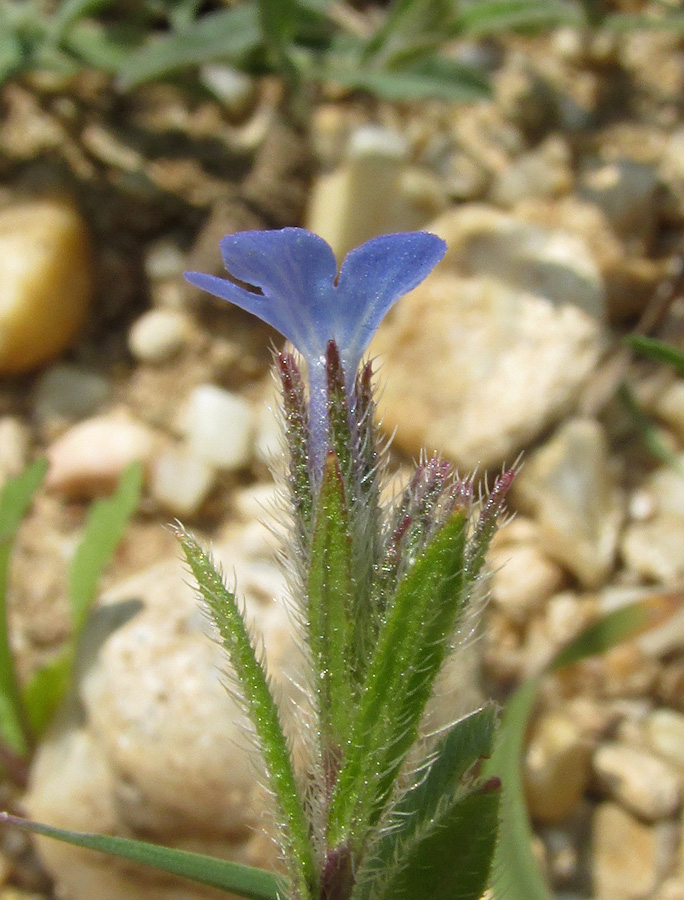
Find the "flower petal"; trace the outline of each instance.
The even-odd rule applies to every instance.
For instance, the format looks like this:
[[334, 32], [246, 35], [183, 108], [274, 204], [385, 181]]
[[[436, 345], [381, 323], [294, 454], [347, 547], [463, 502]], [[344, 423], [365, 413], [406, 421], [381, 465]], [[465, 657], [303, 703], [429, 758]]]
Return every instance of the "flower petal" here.
[[341, 267], [336, 290], [335, 309], [336, 323], [335, 336], [344, 362], [355, 370], [383, 318], [396, 301], [419, 284], [443, 257], [446, 251], [446, 243], [435, 235], [424, 232], [411, 232], [386, 235], [371, 240], [349, 253]]

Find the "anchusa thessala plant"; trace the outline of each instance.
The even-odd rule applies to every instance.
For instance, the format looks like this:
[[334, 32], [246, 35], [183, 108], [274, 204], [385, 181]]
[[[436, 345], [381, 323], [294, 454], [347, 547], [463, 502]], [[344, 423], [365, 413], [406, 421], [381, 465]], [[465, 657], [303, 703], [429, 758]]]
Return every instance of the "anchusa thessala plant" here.
[[404, 490], [386, 505], [380, 500], [388, 456], [376, 431], [371, 362], [362, 361], [375, 331], [392, 304], [424, 279], [445, 253], [444, 241], [428, 233], [393, 234], [374, 239], [348, 254], [339, 271], [331, 248], [322, 239], [300, 228], [239, 233], [225, 237], [220, 246], [230, 280], [199, 273], [185, 275], [191, 283], [227, 300], [275, 327], [298, 351], [278, 353], [275, 365], [281, 388], [289, 525], [285, 556], [295, 623], [305, 650], [307, 700], [301, 712], [307, 746], [305, 771], [296, 771], [256, 636], [250, 634], [235, 596], [192, 536], [179, 530], [181, 545], [222, 641], [259, 746], [273, 799], [284, 874], [278, 878], [220, 861], [183, 853], [110, 838], [77, 842], [151, 863], [248, 897], [309, 900], [478, 900], [487, 886], [498, 826], [499, 781], [479, 776], [480, 761], [490, 755], [497, 720], [494, 706], [484, 706], [430, 738], [420, 727], [436, 679], [453, 644], [472, 628], [471, 608], [489, 544], [513, 476], [504, 471], [488, 494], [475, 496], [473, 480], [460, 478], [451, 464], [436, 457], [422, 459]]

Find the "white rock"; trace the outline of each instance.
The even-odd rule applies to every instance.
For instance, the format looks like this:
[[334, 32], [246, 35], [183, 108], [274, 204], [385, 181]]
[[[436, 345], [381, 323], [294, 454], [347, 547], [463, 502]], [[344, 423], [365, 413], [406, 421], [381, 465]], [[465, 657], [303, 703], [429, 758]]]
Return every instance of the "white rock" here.
[[462, 278], [452, 274], [435, 273], [403, 300], [381, 326], [370, 352], [379, 357], [382, 386], [379, 408], [383, 426], [389, 434], [396, 430], [396, 445], [417, 457], [423, 448], [436, 449], [467, 470], [500, 465], [504, 460], [512, 461], [517, 451], [569, 410], [598, 358], [602, 341], [600, 327], [596, 320], [570, 303], [559, 305], [521, 290], [508, 288], [497, 280], [482, 276]]
[[534, 725], [524, 760], [523, 773], [525, 789], [531, 816], [538, 822], [551, 824], [563, 820], [578, 806], [588, 782], [590, 770], [590, 748], [573, 719], [562, 713], [548, 713]]
[[626, 565], [643, 577], [668, 585], [675, 583], [684, 576], [684, 517], [667, 513], [663, 513], [646, 522], [630, 524], [626, 529], [621, 542], [621, 553]]
[[190, 324], [186, 315], [181, 310], [165, 309], [152, 309], [138, 318], [131, 328], [128, 337], [128, 346], [133, 356], [141, 362], [158, 363], [167, 361], [182, 349], [189, 336]]
[[539, 526], [542, 546], [551, 557], [567, 568], [587, 587], [597, 587], [605, 581], [613, 567], [623, 512], [621, 499], [615, 487], [609, 465], [607, 445], [601, 426], [593, 420], [574, 419], [565, 423], [551, 441], [535, 453], [528, 461], [514, 484], [514, 499], [524, 510], [534, 515]]
[[652, 821], [672, 816], [681, 806], [680, 781], [676, 772], [663, 760], [644, 750], [616, 743], [606, 743], [598, 748], [593, 757], [593, 767], [598, 783], [605, 792], [635, 814], [646, 820]]
[[[649, 475], [646, 481], [646, 488], [654, 500], [658, 510], [663, 513], [670, 513], [684, 519], [684, 479], [682, 472], [678, 471], [670, 464], [657, 469]], [[684, 473], [684, 454], [679, 454], [677, 458]]]
[[651, 237], [655, 225], [656, 211], [657, 174], [652, 166], [631, 160], [625, 159], [607, 164], [584, 174], [580, 182], [578, 194], [581, 198], [595, 203], [605, 214], [618, 233], [625, 237], [636, 237], [647, 239]]
[[532, 197], [556, 197], [568, 192], [572, 187], [572, 178], [570, 149], [564, 140], [555, 135], [543, 143], [540, 147], [521, 156], [513, 161], [511, 165], [500, 172], [491, 189], [491, 197], [496, 205], [509, 208], [514, 206], [522, 200]]
[[655, 413], [671, 427], [681, 441], [684, 442], [684, 379], [679, 378], [672, 382], [658, 397], [655, 404]]
[[[225, 660], [206, 618], [196, 604], [196, 592], [180, 559], [158, 564], [121, 584], [105, 598], [106, 607], [138, 597], [144, 608], [99, 646], [82, 679], [80, 693], [85, 720], [67, 722], [42, 744], [33, 767], [26, 809], [39, 820], [70, 828], [139, 836], [164, 844], [191, 849], [252, 864], [270, 866], [274, 861], [274, 848], [260, 836], [265, 801], [254, 751], [242, 728], [242, 712], [222, 683]], [[219, 893], [159, 875], [152, 870], [120, 865], [115, 861], [46, 841], [41, 843], [40, 854], [64, 893], [74, 900], [140, 900], [153, 896], [159, 900], [192, 900], [202, 897], [219, 898]], [[233, 546], [216, 550], [217, 561], [237, 576], [251, 623], [263, 637], [275, 690], [283, 699], [283, 715], [289, 724], [293, 689], [287, 677], [294, 675], [299, 665], [288, 614], [272, 597], [283, 590], [283, 579], [271, 563], [241, 559]]]
[[162, 281], [180, 278], [185, 267], [185, 257], [181, 250], [176, 243], [164, 238], [151, 244], [146, 251], [144, 266], [146, 277], [152, 281]]
[[253, 79], [243, 72], [231, 66], [220, 64], [208, 64], [200, 68], [200, 80], [221, 102], [223, 108], [227, 110], [232, 118], [241, 118], [245, 116], [253, 105], [256, 95], [255, 84]]
[[442, 237], [448, 244], [447, 254], [441, 266], [442, 271], [450, 268], [464, 275], [486, 275], [496, 277], [507, 285], [545, 298], [558, 305], [573, 304], [600, 320], [605, 315], [605, 289], [600, 272], [586, 244], [579, 236], [560, 227], [551, 228], [525, 222], [516, 217], [486, 205], [471, 204], [448, 212], [433, 222], [428, 229]]
[[523, 622], [561, 587], [563, 579], [563, 571], [534, 544], [509, 545], [488, 554], [488, 565], [492, 572], [490, 586], [492, 600], [508, 615], [517, 622]]
[[645, 900], [652, 896], [667, 868], [667, 863], [671, 862], [671, 829], [664, 825], [654, 826], [643, 824], [615, 803], [605, 802], [598, 806], [593, 817], [591, 866], [592, 870], [593, 894], [598, 900]]
[[0, 375], [26, 372], [57, 356], [71, 345], [85, 322], [92, 295], [94, 278], [89, 234], [85, 223], [73, 208], [62, 203], [47, 200], [29, 202], [7, 207], [0, 212], [0, 257], [3, 261], [3, 273], [0, 285]]
[[166, 449], [154, 460], [150, 468], [149, 485], [151, 494], [158, 503], [170, 512], [181, 517], [190, 517], [197, 513], [210, 492], [215, 482], [215, 471], [209, 464], [188, 452], [184, 447]]
[[125, 468], [131, 463], [137, 461], [147, 465], [154, 451], [156, 440], [154, 432], [122, 411], [115, 411], [102, 416], [86, 420], [74, 426], [62, 435], [48, 448], [47, 455], [50, 464], [45, 486], [56, 492], [72, 497], [89, 497], [102, 493], [109, 493], [114, 489]]
[[254, 413], [249, 403], [241, 397], [212, 384], [202, 384], [192, 391], [181, 414], [180, 428], [186, 439], [189, 453], [220, 470], [236, 470], [247, 466], [252, 459], [255, 427]]
[[428, 171], [417, 170], [407, 163], [408, 149], [406, 141], [398, 132], [376, 126], [365, 126], [355, 130], [350, 139], [345, 161], [334, 171], [320, 176], [313, 184], [307, 218], [307, 227], [327, 240], [340, 260], [352, 249], [374, 236], [388, 232], [418, 229], [444, 209], [446, 200]]
[[33, 407], [33, 414], [37, 422], [42, 426], [65, 420], [72, 421], [91, 416], [107, 398], [110, 392], [110, 385], [106, 378], [97, 373], [72, 364], [58, 364], [49, 368], [40, 378], [36, 386]]
[[14, 477], [20, 474], [28, 462], [28, 457], [30, 438], [29, 432], [21, 420], [13, 416], [2, 416], [0, 420], [0, 487], [4, 484], [8, 477]]
[[626, 605], [639, 601], [648, 601], [654, 617], [651, 627], [636, 639], [641, 650], [649, 657], [656, 658], [684, 649], [684, 607], [681, 602], [681, 591], [675, 587], [671, 593], [652, 587], [633, 587], [609, 586], [598, 594], [598, 607], [601, 614], [609, 613]]
[[684, 714], [667, 708], [662, 708], [653, 711], [647, 718], [644, 724], [644, 730], [647, 741], [652, 750], [684, 771]]

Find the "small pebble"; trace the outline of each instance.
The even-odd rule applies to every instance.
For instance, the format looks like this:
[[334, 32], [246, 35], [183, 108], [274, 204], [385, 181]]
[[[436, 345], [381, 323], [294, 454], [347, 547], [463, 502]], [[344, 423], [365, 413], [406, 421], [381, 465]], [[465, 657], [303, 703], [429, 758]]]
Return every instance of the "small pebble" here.
[[652, 750], [684, 771], [684, 714], [670, 709], [662, 708], [653, 711], [648, 717], [644, 725], [644, 729], [647, 741]]
[[538, 822], [548, 824], [556, 823], [566, 818], [578, 805], [587, 785], [590, 771], [590, 748], [573, 719], [562, 713], [550, 713], [539, 719], [534, 728], [524, 760], [524, 783], [531, 816]]
[[170, 359], [181, 350], [189, 334], [189, 320], [180, 310], [166, 309], [152, 309], [138, 318], [129, 331], [128, 343], [130, 351], [137, 360], [148, 363], [161, 363]]
[[15, 374], [29, 371], [54, 358], [70, 346], [85, 323], [92, 294], [94, 280], [90, 239], [86, 225], [74, 209], [62, 203], [46, 200], [29, 202], [7, 207], [0, 212], [0, 258], [3, 262], [3, 272], [0, 284], [0, 374]]
[[0, 420], [0, 487], [5, 482], [7, 478], [19, 475], [27, 464], [30, 439], [28, 430], [21, 420], [12, 416], [2, 416]]
[[617, 800], [628, 809], [645, 820], [653, 821], [673, 815], [681, 804], [680, 782], [676, 772], [665, 762], [652, 754], [640, 749], [615, 743], [608, 743], [599, 747], [594, 755], [593, 766], [599, 785], [611, 797]]
[[180, 516], [188, 517], [196, 515], [215, 483], [215, 473], [212, 467], [204, 461], [192, 455], [182, 448], [173, 448], [162, 452], [153, 462], [150, 473], [150, 493], [167, 511]]
[[667, 584], [675, 583], [684, 576], [684, 516], [663, 513], [646, 522], [631, 524], [624, 532], [621, 543], [621, 554], [627, 566], [644, 578]]
[[245, 117], [253, 106], [256, 94], [254, 80], [243, 72], [231, 66], [223, 64], [209, 64], [200, 68], [200, 80], [221, 102], [222, 106], [233, 119], [240, 119]]
[[248, 465], [252, 459], [255, 423], [252, 407], [241, 397], [212, 384], [203, 384], [193, 390], [181, 414], [180, 429], [186, 438], [189, 452], [199, 459], [221, 470], [237, 470]]
[[110, 392], [110, 385], [105, 377], [72, 364], [58, 364], [46, 370], [37, 382], [33, 405], [33, 414], [37, 423], [42, 426], [63, 420], [77, 420], [92, 416], [107, 398]]
[[71, 428], [50, 445], [47, 452], [50, 465], [45, 485], [57, 493], [73, 498], [85, 498], [112, 492], [125, 468], [135, 460], [145, 464], [150, 460], [155, 446], [155, 436], [151, 430], [119, 410], [99, 417], [86, 420]]
[[494, 602], [515, 621], [522, 623], [561, 587], [563, 580], [563, 572], [557, 564], [550, 560], [533, 544], [522, 544], [517, 546], [505, 546], [497, 553], [490, 553], [488, 559], [492, 571], [491, 586], [491, 595]]
[[161, 281], [180, 277], [185, 267], [185, 258], [179, 247], [171, 241], [163, 239], [152, 244], [146, 251], [144, 266], [146, 277], [152, 281]]

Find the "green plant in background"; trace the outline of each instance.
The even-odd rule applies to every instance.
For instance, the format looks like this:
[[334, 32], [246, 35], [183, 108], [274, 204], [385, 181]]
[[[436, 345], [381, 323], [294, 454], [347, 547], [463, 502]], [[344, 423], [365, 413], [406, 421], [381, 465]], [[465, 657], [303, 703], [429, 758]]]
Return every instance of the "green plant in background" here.
[[11, 778], [21, 784], [25, 778], [29, 763], [37, 745], [66, 696], [72, 682], [79, 642], [93, 605], [102, 573], [110, 562], [132, 515], [138, 506], [143, 473], [138, 465], [131, 466], [123, 475], [115, 493], [109, 498], [95, 501], [89, 511], [83, 537], [76, 550], [69, 569], [69, 595], [72, 627], [69, 640], [54, 659], [36, 671], [24, 688], [20, 686], [10, 645], [7, 609], [7, 583], [13, 545], [19, 528], [47, 471], [47, 461], [39, 460], [15, 478], [9, 478], [0, 493], [0, 764]]
[[486, 71], [455, 56], [451, 44], [458, 39], [480, 39], [513, 30], [534, 31], [568, 24], [580, 28], [600, 27], [617, 32], [644, 29], [684, 30], [684, 13], [663, 1], [661, 13], [615, 14], [600, 0], [398, 0], [363, 13], [338, 0], [247, 0], [213, 12], [201, 13], [199, 0], [141, 0], [122, 9], [114, 0], [63, 0], [55, 6], [45, 0], [6, 0], [0, 7], [0, 80], [31, 70], [44, 69], [67, 73], [89, 66], [113, 74], [124, 90], [154, 79], [183, 77], [185, 84], [199, 87], [196, 72], [206, 64], [222, 62], [254, 75], [275, 71], [295, 85], [327, 82], [397, 100], [431, 97], [460, 101], [486, 97], [489, 89]]

